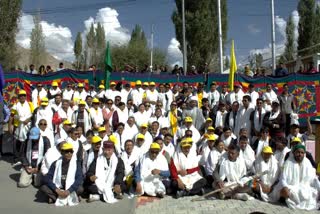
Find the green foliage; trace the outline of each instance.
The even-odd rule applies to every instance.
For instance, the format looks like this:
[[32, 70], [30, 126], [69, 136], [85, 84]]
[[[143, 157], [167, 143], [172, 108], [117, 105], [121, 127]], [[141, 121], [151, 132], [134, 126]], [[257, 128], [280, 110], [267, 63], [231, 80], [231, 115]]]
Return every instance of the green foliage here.
[[95, 38], [96, 36], [94, 26], [92, 22], [89, 32], [86, 36], [86, 46], [87, 54], [86, 61], [87, 59], [87, 64], [92, 65], [92, 64], [96, 64], [96, 51], [95, 49], [96, 45]]
[[82, 39], [80, 31], [79, 33], [78, 31], [77, 35], [74, 45], [74, 53], [76, 60], [76, 64], [75, 62], [76, 68], [77, 70], [81, 68], [81, 64], [82, 48]]
[[30, 64], [34, 64], [36, 68], [40, 66], [42, 64], [46, 64], [46, 58], [45, 43], [44, 39], [45, 39], [43, 32], [42, 27], [40, 23], [40, 15], [36, 15], [38, 16], [34, 16], [34, 21], [35, 25], [33, 29], [32, 30], [30, 40]]
[[286, 43], [285, 50], [283, 54], [283, 59], [286, 61], [290, 61], [294, 60], [295, 50], [296, 52], [295, 41], [295, 27], [292, 16], [290, 16], [287, 22], [286, 31]]
[[17, 32], [17, 26], [18, 20], [20, 16], [20, 12], [22, 7], [22, 0], [1, 0], [0, 3], [0, 40], [0, 62], [5, 70], [9, 70], [14, 67], [17, 60], [19, 56], [16, 51], [15, 37]]
[[[315, 28], [317, 28], [320, 26], [314, 26], [315, 10], [315, 0], [300, 0], [298, 4], [298, 12], [300, 17], [298, 29], [299, 33], [298, 44], [298, 50], [300, 50], [311, 47], [313, 45], [314, 41], [313, 36], [314, 38], [314, 32]], [[312, 53], [312, 49], [307, 49], [309, 50], [300, 51], [299, 54], [300, 55], [304, 56], [309, 54]]]
[[[320, 43], [320, 26], [319, 28], [320, 24], [320, 7], [318, 4], [316, 7], [314, 23], [313, 26], [314, 26], [313, 31], [314, 29], [313, 35], [313, 39], [312, 44], [315, 45]], [[312, 49], [313, 54], [314, 53], [319, 53], [320, 51], [320, 46], [317, 46]]]
[[[185, 8], [186, 30], [187, 58], [189, 68], [192, 65], [196, 65], [196, 67], [200, 67], [206, 63], [215, 65], [219, 62], [213, 63], [210, 62], [214, 59], [217, 59], [218, 53], [218, 32], [217, 1], [199, 0], [196, 1], [192, 0], [185, 0]], [[181, 52], [183, 47], [182, 28], [182, 0], [175, 0], [177, 9], [172, 13], [172, 20], [175, 26], [176, 38], [180, 42], [181, 46], [180, 45]], [[222, 16], [221, 20], [222, 24], [223, 40], [223, 48], [226, 41], [228, 25], [227, 16], [227, 0], [221, 0], [221, 14]]]
[[96, 49], [96, 66], [102, 70], [104, 70], [105, 65], [104, 61], [105, 57], [106, 45], [105, 31], [103, 26], [99, 23], [98, 24], [96, 30], [96, 36], [95, 40], [96, 44], [95, 51]]

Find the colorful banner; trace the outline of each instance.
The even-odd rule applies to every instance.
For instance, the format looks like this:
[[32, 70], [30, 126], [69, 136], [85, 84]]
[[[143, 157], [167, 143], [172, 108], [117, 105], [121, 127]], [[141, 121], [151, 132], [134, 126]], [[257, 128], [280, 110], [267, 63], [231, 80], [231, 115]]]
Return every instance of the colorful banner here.
[[[266, 82], [272, 84], [274, 91], [279, 95], [282, 91], [282, 86], [286, 83], [288, 84], [290, 92], [296, 96], [296, 101], [297, 111], [301, 118], [312, 116], [319, 116], [320, 108], [320, 89], [319, 84], [320, 74], [305, 75], [297, 74], [292, 74], [285, 77], [278, 78], [274, 77], [263, 77], [251, 78], [240, 74], [236, 74], [235, 81], [241, 84], [244, 91], [247, 91], [248, 85], [251, 83], [255, 85], [257, 91], [261, 94], [265, 91]], [[60, 87], [64, 88], [67, 82], [85, 83], [87, 90], [90, 84], [97, 86], [104, 83], [105, 75], [103, 71], [98, 71], [94, 72], [90, 71], [85, 72], [69, 70], [65, 70], [48, 74], [44, 76], [30, 74], [22, 72], [15, 72], [5, 73], [5, 80], [6, 84], [3, 91], [5, 102], [13, 104], [16, 100], [18, 90], [22, 88], [27, 91], [28, 95], [30, 96], [32, 90], [39, 81], [46, 87], [49, 88], [53, 80], [57, 81]], [[158, 75], [149, 73], [111, 73], [110, 80], [111, 81], [134, 84], [135, 80], [140, 80], [143, 82], [155, 81], [157, 84], [162, 83], [182, 84], [184, 81], [195, 84], [199, 82], [207, 82], [207, 88], [209, 88], [211, 82], [215, 82], [219, 85], [228, 84], [228, 74], [210, 74], [206, 77], [205, 75], [183, 76], [163, 74]]]

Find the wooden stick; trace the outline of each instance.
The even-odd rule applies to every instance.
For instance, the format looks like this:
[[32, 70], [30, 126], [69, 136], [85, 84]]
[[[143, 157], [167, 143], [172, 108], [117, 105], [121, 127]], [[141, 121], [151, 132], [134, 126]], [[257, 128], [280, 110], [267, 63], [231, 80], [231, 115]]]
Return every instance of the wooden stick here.
[[[235, 187], [236, 187], [240, 184], [236, 183], [234, 184], [232, 184], [228, 186], [218, 189], [215, 190], [203, 195], [198, 197], [191, 200], [193, 202], [201, 200], [201, 199], [213, 194], [219, 192]], [[245, 183], [248, 183], [250, 181], [260, 177], [268, 173], [268, 171], [265, 171], [263, 172], [251, 177], [251, 179], [250, 179]]]

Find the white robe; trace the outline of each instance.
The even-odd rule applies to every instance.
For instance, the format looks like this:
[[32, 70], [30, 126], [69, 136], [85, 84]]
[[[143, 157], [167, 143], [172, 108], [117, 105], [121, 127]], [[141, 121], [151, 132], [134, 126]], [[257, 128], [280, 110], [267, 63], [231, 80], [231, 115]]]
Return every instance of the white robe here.
[[62, 94], [62, 98], [65, 100], [67, 100], [71, 101], [72, 97], [74, 93], [74, 90], [70, 89], [72, 90], [67, 91], [69, 90], [64, 90]]
[[249, 139], [251, 135], [251, 125], [250, 116], [251, 114], [254, 110], [254, 106], [250, 103], [247, 109], [242, 106], [241, 106], [237, 115], [237, 117], [235, 129], [234, 131], [235, 135], [239, 136], [239, 133], [242, 128], [246, 128], [248, 133]]
[[319, 187], [319, 181], [317, 176], [316, 171], [312, 166], [309, 160], [305, 156], [300, 164], [296, 162], [293, 156], [290, 156], [288, 160], [284, 164], [283, 170], [280, 179], [280, 181], [273, 191], [277, 194], [274, 194], [276, 200], [280, 198], [280, 191], [283, 187], [287, 187], [290, 192], [290, 197], [286, 200], [287, 206], [294, 209], [313, 210], [318, 209], [317, 202]]
[[91, 117], [94, 123], [98, 126], [104, 125], [103, 124], [104, 120], [103, 117], [102, 110], [99, 106], [98, 109], [96, 109], [92, 107], [91, 107], [89, 112], [90, 112]]
[[32, 103], [35, 109], [36, 108], [38, 107], [38, 102], [42, 100], [43, 98], [47, 97], [47, 92], [43, 87], [40, 92], [39, 92], [37, 88], [35, 88], [32, 92]]
[[[266, 171], [268, 171], [268, 173], [260, 177], [260, 179], [263, 183], [265, 185], [269, 187], [271, 187], [278, 179], [280, 171], [277, 159], [272, 155], [268, 161], [269, 162], [265, 162], [262, 157], [261, 154], [256, 160], [254, 163], [254, 174], [260, 174]], [[268, 202], [269, 200], [269, 195], [263, 192], [261, 186], [260, 188], [260, 194], [263, 201]]]
[[149, 153], [146, 153], [140, 160], [140, 169], [141, 181], [142, 191], [148, 195], [152, 196], [156, 196], [158, 194], [156, 193], [161, 193], [165, 194], [166, 190], [164, 185], [162, 182], [162, 177], [159, 175], [154, 175], [152, 174], [152, 170], [157, 169], [161, 171], [167, 171], [169, 170], [168, 163], [166, 159], [163, 155], [159, 153], [156, 158], [155, 160], [151, 160], [149, 156]]
[[[199, 166], [197, 156], [190, 152], [187, 157], [186, 155], [181, 152], [176, 152], [174, 155], [173, 159], [175, 166], [177, 170], [178, 171], [196, 168], [197, 167]], [[186, 191], [187, 189], [188, 191], [192, 189], [194, 184], [202, 178], [202, 177], [197, 170], [194, 173], [188, 174], [184, 176], [178, 175], [178, 176], [186, 187]]]
[[32, 117], [32, 115], [30, 105], [26, 100], [22, 105], [20, 102], [18, 102], [11, 108], [17, 111], [17, 115], [14, 116], [19, 120], [19, 124], [18, 126], [15, 130], [15, 132], [14, 134], [16, 139], [22, 142], [26, 140], [27, 139], [27, 135], [31, 127], [31, 122], [27, 123], [29, 124], [24, 125], [23, 122]]
[[123, 134], [127, 136], [129, 140], [130, 139], [132, 139], [133, 140], [135, 136], [135, 135], [139, 133], [139, 131], [136, 125], [134, 124], [131, 128], [126, 122], [125, 124], [125, 128], [124, 126]]
[[42, 131], [40, 128], [40, 132], [41, 136], [44, 136], [48, 138], [50, 142], [50, 147], [53, 147], [55, 144], [53, 131], [52, 131], [47, 128], [45, 131]]
[[38, 127], [38, 125], [39, 121], [43, 119], [46, 120], [47, 124], [47, 128], [52, 131], [53, 131], [53, 123], [52, 125], [53, 114], [52, 107], [51, 109], [50, 105], [43, 108], [44, 107], [39, 107], [36, 114], [36, 118], [37, 120], [35, 122], [36, 127]]
[[136, 165], [138, 160], [141, 158], [141, 157], [137, 149], [134, 147], [130, 156], [126, 153], [128, 152], [123, 152], [121, 155], [121, 159], [123, 160], [125, 168], [125, 176], [124, 180], [127, 176], [133, 175], [133, 170], [132, 166], [133, 164]]
[[247, 170], [248, 170], [252, 169], [253, 163], [255, 160], [255, 154], [250, 145], [248, 144], [243, 152], [242, 148], [241, 150], [240, 148], [239, 158], [243, 158], [244, 159]]
[[222, 151], [221, 154], [218, 150], [214, 149], [212, 150], [211, 150], [208, 156], [207, 162], [206, 162], [205, 166], [205, 170], [207, 175], [212, 175], [215, 170], [217, 165], [221, 162], [222, 158], [222, 157], [225, 153], [225, 151]]
[[276, 150], [275, 154], [274, 155], [277, 160], [278, 160], [279, 168], [281, 168], [282, 170], [285, 161], [285, 157], [288, 152], [292, 152], [290, 151], [292, 150], [287, 147], [286, 146], [283, 150], [283, 151]]
[[52, 163], [59, 159], [61, 157], [61, 153], [59, 151], [56, 146], [54, 146], [47, 150], [47, 151], [42, 161], [41, 167], [41, 171], [42, 175], [46, 175], [49, 171], [50, 167], [51, 167]]
[[145, 110], [142, 114], [139, 110], [138, 112], [134, 113], [133, 117], [135, 118], [136, 123], [137, 127], [139, 127], [143, 124], [148, 123], [148, 121], [150, 117], [147, 116], [148, 114]]
[[265, 146], [269, 146], [269, 142], [270, 140], [268, 136], [266, 140], [263, 140], [262, 138], [258, 141], [258, 145], [256, 150], [255, 153], [256, 158], [258, 158], [261, 154], [262, 151]]

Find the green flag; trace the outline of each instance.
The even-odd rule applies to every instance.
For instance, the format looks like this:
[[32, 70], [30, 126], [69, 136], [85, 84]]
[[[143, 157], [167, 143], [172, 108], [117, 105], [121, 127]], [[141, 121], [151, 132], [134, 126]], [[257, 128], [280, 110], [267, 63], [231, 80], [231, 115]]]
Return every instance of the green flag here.
[[107, 44], [105, 60], [105, 88], [108, 89], [109, 89], [110, 83], [110, 75], [112, 71], [112, 65], [111, 54], [110, 49], [109, 42], [108, 40]]

